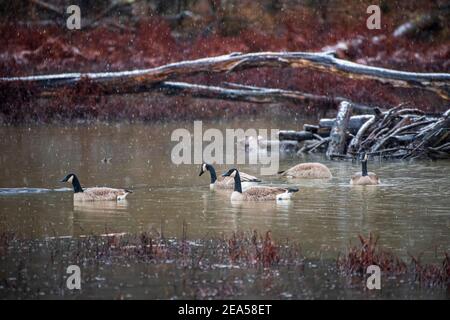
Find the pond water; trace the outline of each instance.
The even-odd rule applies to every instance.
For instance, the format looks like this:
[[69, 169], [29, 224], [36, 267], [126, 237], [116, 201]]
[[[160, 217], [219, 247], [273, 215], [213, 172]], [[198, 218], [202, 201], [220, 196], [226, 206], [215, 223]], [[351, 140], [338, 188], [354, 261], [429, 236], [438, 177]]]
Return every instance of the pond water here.
[[[320, 156], [282, 156], [279, 169], [285, 169], [300, 162], [319, 161], [330, 167], [334, 177], [329, 181], [286, 181], [275, 175], [261, 177], [267, 184], [297, 185], [300, 189], [293, 201], [282, 204], [272, 202], [232, 204], [227, 192], [211, 192], [209, 188], [209, 174], [198, 177], [200, 165], [173, 165], [170, 158], [171, 150], [175, 143], [170, 141], [171, 132], [177, 128], [186, 128], [192, 131], [193, 122], [147, 124], [94, 124], [4, 127], [0, 128], [0, 232], [14, 232], [20, 239], [39, 239], [52, 236], [74, 236], [118, 232], [135, 233], [162, 228], [166, 236], [181, 237], [183, 221], [187, 222], [187, 236], [194, 239], [230, 233], [237, 230], [271, 230], [275, 239], [297, 241], [308, 255], [333, 258], [352, 241], [357, 241], [357, 235], [373, 232], [379, 235], [381, 244], [403, 257], [410, 253], [416, 254], [423, 253], [431, 259], [445, 251], [450, 251], [450, 162], [369, 162], [369, 169], [378, 173], [383, 182], [379, 187], [350, 187], [348, 178], [359, 169], [359, 165], [351, 162], [328, 161]], [[59, 181], [69, 172], [76, 172], [83, 186], [127, 187], [135, 191], [123, 202], [73, 204], [73, 191]], [[263, 119], [203, 122], [204, 128], [254, 128], [301, 129], [303, 122], [316, 123], [314, 119], [267, 117]], [[259, 165], [240, 165], [240, 170], [260, 176]], [[229, 166], [217, 165], [217, 172], [222, 174]], [[101, 161], [105, 158], [112, 158], [107, 164]]]

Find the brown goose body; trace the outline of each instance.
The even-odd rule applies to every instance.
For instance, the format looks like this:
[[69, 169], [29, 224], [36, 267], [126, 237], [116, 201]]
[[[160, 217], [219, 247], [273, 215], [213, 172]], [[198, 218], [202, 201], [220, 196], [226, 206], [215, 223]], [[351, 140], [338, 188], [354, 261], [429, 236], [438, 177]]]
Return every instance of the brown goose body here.
[[376, 174], [372, 172], [368, 172], [367, 168], [367, 164], [368, 158], [367, 154], [363, 154], [363, 158], [361, 162], [362, 168], [361, 172], [356, 173], [351, 177], [350, 184], [353, 185], [359, 185], [363, 186], [368, 185], [376, 185], [380, 184], [380, 179]]
[[83, 189], [76, 175], [72, 173], [66, 176], [61, 182], [67, 182], [72, 184], [74, 191], [74, 201], [119, 201], [125, 199], [129, 193], [132, 193], [132, 191], [124, 189], [120, 189], [104, 187], [96, 187]]
[[90, 188], [83, 189], [83, 192], [74, 193], [74, 201], [113, 201], [124, 200], [130, 191], [123, 189], [119, 189], [104, 187], [94, 187]]
[[380, 184], [380, 180], [378, 176], [374, 173], [372, 172], [368, 172], [368, 174], [363, 176], [359, 171], [359, 173], [355, 173], [352, 177], [350, 183], [353, 185], [376, 185]]
[[285, 171], [281, 172], [281, 176], [291, 178], [314, 179], [332, 179], [332, 174], [328, 167], [320, 163], [311, 162], [313, 163], [302, 163], [295, 166]]
[[[257, 201], [278, 200], [285, 199], [285, 197], [290, 198], [293, 192], [296, 191], [291, 191], [287, 188], [278, 187], [258, 186], [253, 186], [255, 187], [250, 187], [241, 193], [234, 191], [231, 196], [231, 200], [236, 201]], [[289, 195], [290, 196], [284, 196]]]
[[254, 201], [277, 200], [289, 200], [292, 196], [299, 189], [293, 188], [274, 187], [262, 186], [255, 186], [247, 188], [244, 192], [242, 189], [241, 180], [239, 171], [236, 169], [231, 169], [222, 176], [233, 178], [234, 182], [234, 190], [231, 195], [231, 201]]

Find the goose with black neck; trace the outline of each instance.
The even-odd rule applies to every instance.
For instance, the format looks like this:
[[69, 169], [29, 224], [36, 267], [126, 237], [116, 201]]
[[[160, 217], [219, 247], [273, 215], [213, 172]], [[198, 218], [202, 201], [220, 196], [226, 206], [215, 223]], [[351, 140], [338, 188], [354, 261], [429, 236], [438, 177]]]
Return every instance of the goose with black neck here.
[[240, 174], [237, 169], [234, 168], [221, 175], [225, 177], [230, 177], [234, 179], [234, 190], [231, 196], [231, 201], [258, 201], [277, 200], [275, 201], [290, 200], [294, 194], [300, 190], [297, 188], [269, 187], [270, 186], [256, 186], [250, 187], [243, 191], [242, 187]]
[[378, 176], [373, 172], [368, 172], [367, 163], [368, 159], [368, 155], [364, 152], [361, 156], [362, 160], [361, 159], [361, 164], [362, 168], [361, 172], [354, 174], [351, 179], [350, 182], [351, 185], [376, 185], [380, 184], [380, 180]]
[[125, 200], [128, 194], [132, 193], [132, 191], [125, 189], [120, 189], [104, 187], [97, 187], [87, 188], [83, 189], [78, 178], [75, 174], [71, 173], [62, 178], [61, 182], [71, 183], [73, 187], [74, 191], [74, 201], [120, 201]]
[[[222, 177], [224, 176], [217, 177], [215, 169], [211, 164], [206, 163], [202, 163], [200, 170], [199, 176], [203, 175], [207, 170], [210, 174], [210, 190], [219, 189], [230, 189], [230, 190], [234, 188], [234, 179], [230, 177]], [[260, 178], [241, 172], [241, 181], [244, 188], [245, 189], [256, 184], [261, 182]]]

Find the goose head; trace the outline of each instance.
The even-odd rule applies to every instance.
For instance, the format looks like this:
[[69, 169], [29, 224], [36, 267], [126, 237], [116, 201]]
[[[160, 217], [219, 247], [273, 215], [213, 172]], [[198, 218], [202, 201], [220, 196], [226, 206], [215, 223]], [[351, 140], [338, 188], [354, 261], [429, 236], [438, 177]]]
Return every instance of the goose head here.
[[65, 182], [72, 183], [74, 179], [75, 178], [76, 178], [75, 174], [71, 173], [67, 175], [61, 180], [61, 182]]
[[203, 163], [201, 165], [201, 169], [199, 175], [200, 176], [204, 173], [209, 170], [208, 165], [209, 164]]
[[71, 173], [67, 175], [60, 181], [63, 182], [71, 183], [74, 189], [75, 194], [76, 193], [83, 192], [83, 188], [82, 188], [78, 179], [76, 175], [72, 173]]

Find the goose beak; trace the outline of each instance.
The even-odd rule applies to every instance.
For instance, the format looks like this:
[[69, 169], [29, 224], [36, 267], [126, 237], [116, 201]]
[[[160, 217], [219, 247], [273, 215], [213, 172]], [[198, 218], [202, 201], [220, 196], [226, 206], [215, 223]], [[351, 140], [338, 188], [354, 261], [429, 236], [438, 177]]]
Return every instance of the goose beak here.
[[204, 173], [203, 169], [201, 172], [200, 170], [199, 176], [200, 176]]
[[223, 173], [222, 176], [223, 177], [225, 177], [230, 176], [229, 172], [225, 172], [227, 173]]

